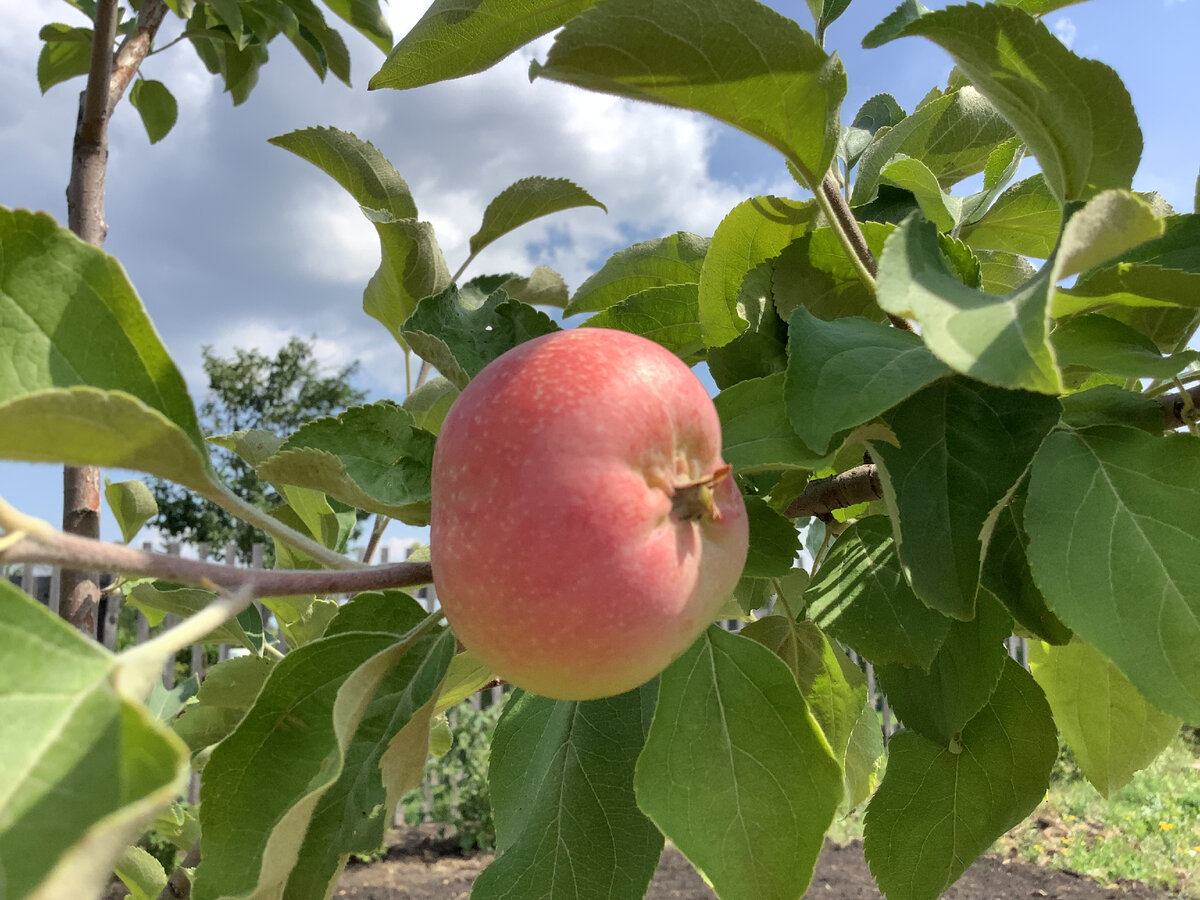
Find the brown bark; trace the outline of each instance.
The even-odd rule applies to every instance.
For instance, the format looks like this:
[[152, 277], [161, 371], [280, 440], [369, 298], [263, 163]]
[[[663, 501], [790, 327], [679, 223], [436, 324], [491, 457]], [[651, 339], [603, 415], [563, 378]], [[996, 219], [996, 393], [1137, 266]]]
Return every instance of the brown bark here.
[[790, 504], [785, 514], [790, 518], [816, 517], [826, 521], [830, 518], [833, 510], [845, 508], [878, 499], [883, 497], [876, 466], [872, 464], [864, 464], [836, 475], [811, 481], [800, 496]]
[[[113, 53], [118, 15], [118, 0], [99, 0], [96, 7], [91, 61], [86, 86], [81, 95], [67, 193], [68, 228], [83, 240], [101, 248], [108, 233], [104, 213], [105, 178], [108, 155], [107, 128], [112, 112], [150, 48], [167, 9], [163, 0], [146, 0], [138, 14], [138, 33], [126, 38], [117, 54]], [[100, 474], [97, 467], [65, 467], [64, 466], [63, 531], [97, 540], [100, 532]], [[100, 595], [97, 571], [63, 570], [60, 591], [60, 614], [83, 632], [95, 637], [97, 607]]]

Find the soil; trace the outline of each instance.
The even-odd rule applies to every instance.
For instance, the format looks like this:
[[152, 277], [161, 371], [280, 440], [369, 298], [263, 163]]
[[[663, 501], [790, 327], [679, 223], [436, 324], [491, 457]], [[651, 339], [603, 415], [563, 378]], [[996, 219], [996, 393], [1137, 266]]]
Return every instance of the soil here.
[[[351, 864], [332, 895], [347, 900], [468, 900], [474, 878], [492, 859], [491, 854], [460, 854], [452, 843], [438, 838], [435, 831], [415, 828], [397, 832], [385, 859], [368, 864]], [[981, 858], [943, 895], [946, 900], [1166, 900], [1172, 895], [1134, 881], [1106, 885], [1072, 872], [1042, 868], [1018, 859], [989, 855]], [[807, 896], [813, 900], [881, 900], [869, 873], [859, 841], [843, 846], [826, 842]], [[678, 851], [668, 845], [646, 897], [650, 900], [714, 900], [715, 895]]]

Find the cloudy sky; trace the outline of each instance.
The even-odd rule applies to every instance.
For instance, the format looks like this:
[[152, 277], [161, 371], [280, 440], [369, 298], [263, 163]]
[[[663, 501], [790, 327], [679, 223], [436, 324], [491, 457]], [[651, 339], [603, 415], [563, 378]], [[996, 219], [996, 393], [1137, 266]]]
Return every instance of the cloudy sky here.
[[[362, 360], [361, 386], [374, 397], [403, 397], [403, 356], [381, 325], [361, 312], [361, 290], [379, 262], [375, 233], [342, 189], [308, 163], [265, 142], [274, 135], [314, 125], [333, 125], [376, 143], [409, 183], [423, 219], [431, 221], [451, 271], [459, 267], [488, 200], [516, 179], [535, 174], [570, 178], [608, 207], [579, 209], [535, 222], [485, 250], [467, 273], [528, 270], [546, 264], [561, 272], [572, 289], [620, 246], [681, 229], [709, 235], [726, 211], [748, 195], [777, 192], [800, 196], [775, 152], [701, 116], [628, 102], [526, 77], [529, 59], [545, 57], [547, 38], [481, 75], [407, 92], [364, 90], [383, 54], [346, 28], [355, 87], [331, 79], [322, 85], [286, 42], [277, 40], [250, 100], [236, 108], [184, 43], [148, 59], [142, 72], [167, 84], [179, 101], [179, 122], [165, 140], [151, 147], [133, 108], [123, 101], [110, 128], [106, 249], [122, 261], [194, 394], [204, 391], [200, 347], [206, 344], [225, 354], [237, 347], [274, 351], [292, 335], [316, 336], [319, 357], [330, 372], [353, 360]], [[1200, 152], [1200, 0], [1093, 0], [1052, 13], [1046, 21], [1076, 51], [1116, 67], [1133, 96], [1147, 146], [1135, 188], [1160, 191], [1177, 209], [1190, 210]], [[61, 0], [11, 0], [0, 17], [0, 205], [46, 210], [65, 222], [64, 195], [81, 78], [39, 94], [36, 77], [39, 27], [51, 20], [83, 25], [83, 16]], [[933, 45], [909, 38], [869, 52], [860, 49], [861, 36], [894, 6], [891, 0], [857, 0], [827, 34], [827, 46], [842, 55], [851, 81], [843, 119], [874, 93], [891, 92], [908, 111], [951, 70], [948, 57]], [[27, 512], [58, 523], [61, 515], [59, 468], [0, 463], [0, 495]], [[419, 17], [426, 3], [395, 0], [388, 16], [398, 37]], [[808, 25], [807, 5], [799, 0], [772, 0], [772, 6]], [[388, 533], [395, 548], [412, 533], [394, 525]], [[116, 540], [120, 534], [106, 513], [103, 537]], [[178, 20], [167, 20], [164, 41], [179, 32]]]

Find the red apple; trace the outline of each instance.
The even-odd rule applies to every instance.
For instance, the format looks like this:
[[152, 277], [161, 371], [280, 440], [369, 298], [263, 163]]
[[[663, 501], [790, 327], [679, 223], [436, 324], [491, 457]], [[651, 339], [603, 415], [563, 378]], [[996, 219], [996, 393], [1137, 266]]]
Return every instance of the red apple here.
[[431, 555], [438, 598], [457, 637], [500, 677], [520, 687], [556, 699], [580, 700], [619, 694], [650, 680], [685, 650], [713, 620], [740, 578], [748, 547], [748, 522], [741, 496], [720, 453], [721, 424], [704, 386], [679, 358], [646, 338], [611, 329], [579, 328], [539, 337], [517, 346], [485, 367], [456, 399], [437, 438], [432, 475]]

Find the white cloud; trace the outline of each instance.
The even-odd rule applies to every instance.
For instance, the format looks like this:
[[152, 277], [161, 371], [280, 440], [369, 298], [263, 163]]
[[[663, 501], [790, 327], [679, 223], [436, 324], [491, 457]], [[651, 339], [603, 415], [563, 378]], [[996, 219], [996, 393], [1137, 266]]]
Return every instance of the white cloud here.
[[1077, 27], [1070, 17], [1062, 16], [1055, 21], [1053, 27], [1053, 32], [1068, 48], [1073, 47], [1077, 34]]

